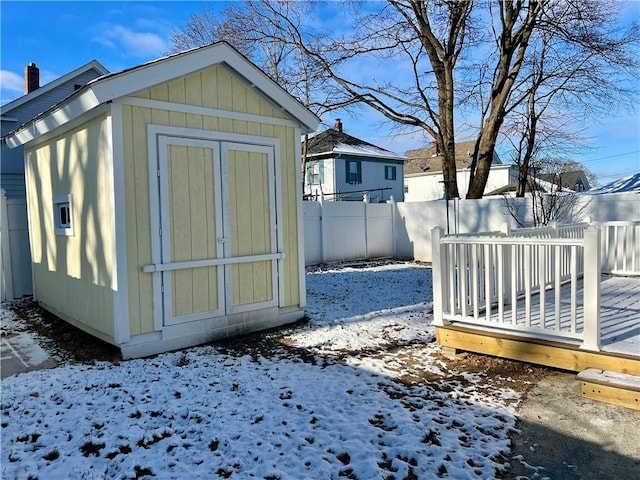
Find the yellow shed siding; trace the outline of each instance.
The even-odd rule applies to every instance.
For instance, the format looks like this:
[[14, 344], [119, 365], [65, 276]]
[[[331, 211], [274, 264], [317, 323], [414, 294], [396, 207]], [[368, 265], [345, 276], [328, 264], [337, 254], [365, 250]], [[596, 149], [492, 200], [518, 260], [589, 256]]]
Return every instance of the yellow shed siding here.
[[[271, 125], [266, 119], [264, 123], [129, 105], [124, 104], [123, 109], [124, 176], [125, 182], [128, 279], [129, 285], [130, 334], [137, 335], [154, 331], [152, 274], [142, 273], [142, 266], [152, 263], [149, 193], [149, 181], [147, 141], [147, 125], [151, 124], [278, 138], [281, 146], [280, 154], [281, 176], [277, 181], [282, 204], [282, 218], [278, 219], [282, 230], [285, 256], [279, 282], [285, 286], [285, 303], [282, 307], [299, 305], [298, 227], [297, 222], [296, 169], [299, 161], [295, 157], [295, 142], [299, 141], [292, 126]], [[222, 67], [213, 67], [135, 94], [139, 98], [251, 114], [282, 119], [283, 115], [255, 91]]]
[[[112, 188], [110, 181], [110, 155], [108, 122], [104, 114], [45, 142], [27, 149], [26, 156], [27, 187], [28, 191], [34, 280], [37, 300], [55, 313], [108, 341], [113, 341], [113, 275]], [[56, 235], [54, 231], [54, 196], [71, 195], [71, 213], [73, 236]]]

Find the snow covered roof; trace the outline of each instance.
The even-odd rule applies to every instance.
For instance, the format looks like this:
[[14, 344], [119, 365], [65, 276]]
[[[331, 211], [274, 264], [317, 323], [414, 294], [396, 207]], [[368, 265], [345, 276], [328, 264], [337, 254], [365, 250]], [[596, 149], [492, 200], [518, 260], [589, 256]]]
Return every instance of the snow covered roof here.
[[308, 146], [307, 155], [311, 157], [329, 154], [344, 154], [358, 156], [390, 159], [407, 161], [407, 157], [390, 151], [367, 142], [335, 129], [332, 128], [308, 137]]
[[591, 195], [613, 193], [637, 192], [640, 193], [640, 173], [636, 173], [622, 178], [600, 187], [598, 187], [581, 193]]

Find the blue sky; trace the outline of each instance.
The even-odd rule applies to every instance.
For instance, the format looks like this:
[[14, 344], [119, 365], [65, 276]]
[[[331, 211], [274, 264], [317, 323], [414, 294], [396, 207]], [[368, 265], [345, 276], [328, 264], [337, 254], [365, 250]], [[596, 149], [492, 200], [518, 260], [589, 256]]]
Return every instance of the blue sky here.
[[[169, 50], [171, 33], [185, 25], [189, 17], [214, 4], [221, 8], [223, 2], [193, 1], [159, 1], [71, 2], [61, 1], [33, 2], [2, 0], [0, 4], [1, 25], [0, 50], [1, 87], [0, 96], [2, 104], [23, 94], [23, 69], [28, 62], [35, 62], [41, 70], [41, 84], [44, 84], [96, 58], [110, 71], [118, 71], [163, 56]], [[589, 151], [575, 158], [599, 175], [601, 184], [640, 170], [640, 109], [633, 112], [620, 112], [614, 116], [584, 125], [586, 134], [590, 138]], [[385, 128], [380, 126], [381, 117], [365, 109], [359, 109], [357, 119], [335, 113], [322, 119], [328, 124], [332, 124], [335, 117], [342, 116], [346, 131], [360, 138], [399, 153], [424, 146], [425, 142], [421, 135], [389, 136]], [[627, 6], [630, 15], [640, 19], [640, 1], [630, 1]], [[505, 159], [509, 152], [499, 150]]]

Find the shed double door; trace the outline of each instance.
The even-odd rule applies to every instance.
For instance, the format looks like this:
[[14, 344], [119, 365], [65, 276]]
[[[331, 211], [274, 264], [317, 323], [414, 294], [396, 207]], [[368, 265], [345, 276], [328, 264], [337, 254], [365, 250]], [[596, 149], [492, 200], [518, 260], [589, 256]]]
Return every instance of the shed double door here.
[[277, 282], [278, 254], [276, 228], [276, 205], [274, 147], [164, 136], [158, 139], [160, 224], [162, 264], [158, 268], [162, 275], [163, 321], [166, 326], [274, 306], [277, 306]]

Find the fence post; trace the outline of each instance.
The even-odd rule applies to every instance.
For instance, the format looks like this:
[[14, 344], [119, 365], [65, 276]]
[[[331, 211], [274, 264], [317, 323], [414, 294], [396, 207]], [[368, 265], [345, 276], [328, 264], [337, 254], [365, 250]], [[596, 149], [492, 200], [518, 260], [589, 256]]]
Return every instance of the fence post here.
[[397, 238], [396, 225], [396, 215], [398, 214], [397, 207], [397, 202], [392, 194], [389, 199], [386, 203], [390, 205], [391, 211], [391, 220], [392, 242], [392, 257], [397, 259], [396, 236]]
[[600, 351], [600, 314], [601, 294], [600, 290], [601, 284], [601, 260], [600, 239], [601, 233], [599, 228], [595, 227], [587, 227], [584, 232], [584, 274], [583, 278], [584, 286], [584, 312], [583, 343], [581, 349], [596, 351]]
[[447, 285], [445, 274], [447, 270], [446, 259], [446, 255], [443, 247], [441, 244], [441, 239], [445, 230], [439, 227], [432, 228], [432, 273], [433, 295], [433, 311], [434, 319], [433, 324], [436, 326], [443, 326], [449, 323], [443, 320], [443, 312], [447, 301], [446, 297]]
[[363, 202], [362, 207], [363, 205], [364, 213], [363, 217], [364, 219], [364, 236], [365, 258], [368, 259], [370, 258], [369, 250], [368, 237], [369, 237], [368, 232], [369, 221], [368, 220], [368, 208], [369, 204], [367, 195], [367, 201]]

